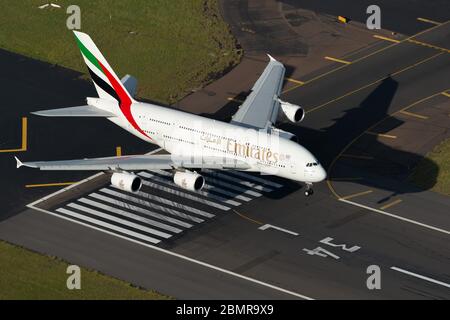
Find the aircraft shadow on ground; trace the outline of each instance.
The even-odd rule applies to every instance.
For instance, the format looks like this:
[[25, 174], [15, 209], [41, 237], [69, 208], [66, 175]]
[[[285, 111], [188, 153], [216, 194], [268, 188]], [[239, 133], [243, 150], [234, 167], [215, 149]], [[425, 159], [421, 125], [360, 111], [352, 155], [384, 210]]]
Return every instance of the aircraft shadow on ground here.
[[[386, 201], [397, 194], [413, 193], [430, 189], [435, 185], [439, 167], [431, 160], [418, 154], [393, 148], [383, 142], [375, 135], [364, 134], [349, 150], [353, 153], [357, 152], [362, 155], [372, 155], [373, 159], [369, 161], [358, 159], [340, 159], [333, 167], [330, 174], [330, 180], [344, 175], [348, 177], [356, 171], [364, 177], [357, 183], [370, 187], [387, 190], [392, 193], [380, 202]], [[335, 119], [333, 124], [318, 130], [305, 127], [300, 124], [282, 123], [277, 126], [282, 129], [294, 133], [299, 137], [300, 143], [317, 156], [327, 170], [330, 166], [333, 160], [354, 138], [360, 135], [376, 123], [384, 119], [382, 127], [384, 131], [376, 131], [380, 133], [385, 133], [401, 125], [405, 122], [395, 117], [387, 118], [389, 108], [398, 88], [398, 82], [390, 77], [383, 81], [361, 102], [356, 105], [349, 105], [342, 117]], [[423, 182], [421, 187], [414, 186], [408, 180], [413, 168], [420, 162], [424, 162], [425, 166], [429, 168], [427, 180]], [[280, 181], [286, 186], [277, 192], [269, 193], [266, 197], [280, 199], [301, 188], [302, 184], [280, 179], [275, 177], [269, 179]], [[237, 111], [239, 103], [231, 101], [215, 113], [208, 116], [225, 121], [229, 121], [232, 114]], [[340, 165], [342, 161], [346, 161], [343, 169], [344, 173], [340, 172], [338, 177], [334, 175], [336, 167]], [[235, 99], [244, 100], [248, 92], [242, 92]]]

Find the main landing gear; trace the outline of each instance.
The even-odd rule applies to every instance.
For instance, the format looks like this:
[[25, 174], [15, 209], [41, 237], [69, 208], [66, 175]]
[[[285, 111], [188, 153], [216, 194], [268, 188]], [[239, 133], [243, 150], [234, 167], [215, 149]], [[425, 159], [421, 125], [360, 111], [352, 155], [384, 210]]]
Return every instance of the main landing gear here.
[[314, 192], [312, 188], [312, 184], [311, 183], [307, 183], [306, 186], [306, 190], [305, 188], [304, 194], [307, 198], [308, 197], [312, 195], [313, 195]]

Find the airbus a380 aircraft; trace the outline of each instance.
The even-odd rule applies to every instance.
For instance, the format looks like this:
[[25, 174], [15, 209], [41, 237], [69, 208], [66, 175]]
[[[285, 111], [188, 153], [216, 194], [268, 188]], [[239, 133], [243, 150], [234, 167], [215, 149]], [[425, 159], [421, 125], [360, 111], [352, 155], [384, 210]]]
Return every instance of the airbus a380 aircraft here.
[[292, 122], [297, 123], [303, 120], [305, 113], [301, 107], [279, 100], [285, 71], [284, 66], [269, 55], [270, 61], [248, 96], [230, 122], [227, 123], [156, 105], [139, 102], [133, 99], [137, 84], [137, 80], [128, 75], [120, 81], [89, 35], [75, 31], [75, 38], [97, 91], [99, 98], [87, 97], [87, 105], [33, 112], [37, 115], [51, 117], [104, 117], [143, 140], [157, 145], [171, 153], [162, 155], [133, 155], [127, 156], [57, 161], [22, 162], [16, 158], [18, 168], [24, 166], [46, 170], [92, 170], [112, 172], [111, 183], [122, 190], [137, 192], [141, 186], [141, 179], [132, 171], [147, 170], [172, 170], [174, 174], [174, 182], [181, 187], [193, 191], [198, 191], [204, 186], [205, 178], [195, 170], [200, 169], [235, 170], [257, 172], [268, 174], [306, 183], [305, 196], [313, 194], [312, 183], [326, 179], [326, 172], [314, 156], [297, 142], [297, 137], [291, 133], [275, 128], [275, 124], [283, 114]]

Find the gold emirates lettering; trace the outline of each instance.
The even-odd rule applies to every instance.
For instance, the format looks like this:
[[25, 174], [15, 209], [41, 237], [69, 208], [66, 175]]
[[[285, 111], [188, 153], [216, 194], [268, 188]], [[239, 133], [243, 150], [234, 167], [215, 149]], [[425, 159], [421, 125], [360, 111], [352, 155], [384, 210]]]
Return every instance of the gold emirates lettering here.
[[227, 151], [234, 153], [241, 156], [248, 157], [258, 160], [277, 163], [279, 159], [279, 153], [273, 152], [269, 149], [262, 149], [256, 146], [251, 145], [247, 144], [240, 144], [235, 141], [229, 140], [227, 142]]

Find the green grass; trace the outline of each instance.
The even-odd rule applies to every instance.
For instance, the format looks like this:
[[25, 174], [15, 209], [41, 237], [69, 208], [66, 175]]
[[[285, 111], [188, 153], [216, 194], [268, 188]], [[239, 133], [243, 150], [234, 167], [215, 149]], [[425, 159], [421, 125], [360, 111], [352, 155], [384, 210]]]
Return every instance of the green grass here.
[[138, 96], [165, 103], [172, 103], [209, 82], [226, 70], [238, 63], [241, 55], [235, 47], [235, 41], [219, 14], [217, 0], [138, 0], [128, 1], [106, 0], [66, 0], [54, 1], [61, 5], [63, 9], [38, 9], [37, 7], [46, 2], [41, 0], [25, 0], [12, 2], [2, 6], [2, 17], [0, 21], [0, 47], [15, 52], [83, 72], [87, 72], [72, 34], [66, 27], [66, 20], [69, 16], [66, 12], [67, 5], [76, 4], [81, 8], [81, 31], [89, 33], [112, 67], [120, 77], [128, 73], [138, 78], [139, 82]]
[[0, 241], [0, 268], [1, 272], [0, 281], [0, 300], [9, 299], [169, 299], [169, 297], [150, 291], [139, 289], [124, 282], [101, 274], [96, 272], [81, 268], [81, 290], [68, 290], [66, 286], [67, 277], [70, 276], [66, 272], [68, 264], [58, 259], [38, 254], [22, 248]]
[[[432, 186], [431, 190], [447, 195], [450, 195], [450, 139], [447, 139], [435, 147], [433, 151], [429, 153], [426, 157], [428, 160], [425, 159], [418, 164], [411, 177], [411, 181], [420, 187]], [[435, 169], [436, 164], [438, 168], [436, 183], [430, 179], [434, 180], [436, 168]]]

